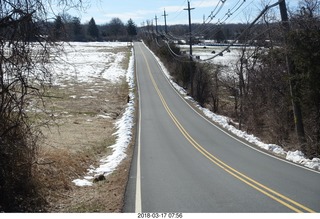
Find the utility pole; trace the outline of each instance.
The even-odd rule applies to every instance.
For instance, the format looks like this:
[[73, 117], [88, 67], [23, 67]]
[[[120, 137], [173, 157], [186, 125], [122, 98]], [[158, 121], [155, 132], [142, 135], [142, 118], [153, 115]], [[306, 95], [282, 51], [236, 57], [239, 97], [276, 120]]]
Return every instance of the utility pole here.
[[158, 19], [156, 15], [155, 16], [156, 29], [156, 33], [158, 33], [158, 28], [157, 21]]
[[[300, 100], [301, 96], [300, 87], [297, 75], [295, 71], [294, 70], [294, 64], [289, 55], [287, 51], [286, 54], [286, 58], [287, 70], [290, 77], [289, 79], [290, 83], [290, 90], [292, 101], [294, 119], [296, 131], [302, 152], [306, 153], [306, 141], [304, 128]], [[287, 41], [288, 34], [290, 30], [290, 25], [289, 23], [287, 9], [285, 0], [279, 0], [279, 4], [282, 22], [282, 24], [284, 28], [286, 34], [285, 39], [286, 46], [288, 46], [288, 39]]]
[[168, 15], [169, 14], [166, 14], [165, 8], [164, 10], [164, 14], [162, 16], [164, 17], [165, 25], [165, 33], [167, 34], [168, 33], [167, 29], [167, 25], [166, 18]]
[[183, 10], [188, 10], [189, 24], [189, 45], [190, 65], [189, 64], [190, 71], [190, 83], [191, 95], [193, 95], [193, 72], [192, 65], [193, 61], [192, 56], [192, 35], [191, 18], [191, 10], [195, 9], [194, 8], [190, 8], [190, 1], [188, 1], [188, 8]]

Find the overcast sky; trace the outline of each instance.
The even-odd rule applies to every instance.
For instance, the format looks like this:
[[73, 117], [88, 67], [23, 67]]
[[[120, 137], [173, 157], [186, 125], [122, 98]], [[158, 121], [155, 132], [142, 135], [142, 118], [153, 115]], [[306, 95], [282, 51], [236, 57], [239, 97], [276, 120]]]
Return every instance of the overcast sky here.
[[[86, 23], [93, 17], [97, 24], [104, 24], [110, 22], [111, 19], [115, 17], [120, 18], [125, 23], [131, 18], [139, 27], [144, 22], [153, 20], [155, 25], [155, 16], [158, 16], [158, 25], [164, 25], [164, 10], [166, 10], [168, 25], [177, 24], [188, 24], [188, 13], [186, 9], [188, 4], [188, 0], [91, 0], [93, 1], [88, 1], [87, 10], [79, 12], [69, 11], [67, 12], [73, 16], [80, 17], [82, 23]], [[192, 23], [202, 23], [205, 18], [206, 21], [211, 14], [216, 16], [211, 21], [211, 23], [217, 23], [220, 21], [224, 21], [227, 23], [234, 23], [252, 21], [259, 13], [264, 8], [263, 3], [269, 5], [279, 1], [277, 0], [190, 0], [190, 6], [195, 9], [191, 11]], [[287, 4], [289, 8], [293, 8], [299, 0], [286, 0]], [[275, 12], [278, 12], [278, 8], [275, 8]]]

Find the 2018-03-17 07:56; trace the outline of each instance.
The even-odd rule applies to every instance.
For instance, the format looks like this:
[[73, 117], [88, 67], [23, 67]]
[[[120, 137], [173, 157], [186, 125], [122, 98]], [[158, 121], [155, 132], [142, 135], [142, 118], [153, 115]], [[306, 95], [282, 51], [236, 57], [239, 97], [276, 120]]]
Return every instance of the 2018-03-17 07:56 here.
[[137, 218], [164, 218], [162, 219], [169, 218], [174, 218], [172, 219], [176, 218], [178, 219], [179, 218], [183, 218], [183, 213], [137, 213]]

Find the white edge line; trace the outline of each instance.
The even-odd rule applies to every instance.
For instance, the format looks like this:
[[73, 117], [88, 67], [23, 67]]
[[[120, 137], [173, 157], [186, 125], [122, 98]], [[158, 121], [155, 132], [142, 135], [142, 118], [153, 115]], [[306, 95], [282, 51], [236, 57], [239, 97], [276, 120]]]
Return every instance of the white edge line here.
[[[140, 146], [141, 134], [141, 101], [139, 97], [139, 118], [138, 139], [138, 143], [137, 164], [137, 168], [136, 185], [135, 204], [135, 213], [140, 213], [142, 212], [141, 195], [141, 175], [140, 168], [141, 170], [140, 162], [141, 144]], [[135, 63], [135, 72], [138, 90], [138, 94], [140, 98], [140, 92], [139, 85], [138, 81], [139, 81], [136, 62]]]
[[[210, 120], [202, 115], [193, 108], [182, 96], [172, 84], [169, 79], [164, 72], [161, 66], [156, 59], [157, 62], [163, 74], [163, 75], [173, 89], [188, 106], [189, 107], [201, 117], [209, 123], [224, 133], [230, 137], [243, 144], [250, 148], [268, 156], [273, 158], [287, 163], [293, 165], [310, 171], [315, 173], [320, 174], [320, 172], [310, 168], [303, 166], [287, 160], [285, 159], [280, 158], [275, 155], [270, 154], [252, 146], [247, 143], [243, 140], [235, 137], [217, 125], [213, 123], [214, 122]], [[151, 53], [155, 58], [155, 55], [145, 44], [145, 46]]]

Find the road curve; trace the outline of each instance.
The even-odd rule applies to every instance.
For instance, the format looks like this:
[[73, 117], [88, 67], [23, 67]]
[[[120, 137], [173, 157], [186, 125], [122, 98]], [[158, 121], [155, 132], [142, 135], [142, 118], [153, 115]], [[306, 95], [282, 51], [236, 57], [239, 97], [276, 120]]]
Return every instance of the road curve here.
[[139, 120], [136, 145], [125, 199], [124, 212], [187, 212], [191, 213], [246, 212], [320, 212], [320, 174], [260, 152], [232, 137], [194, 111], [175, 90], [167, 80], [156, 60], [143, 43], [138, 42], [134, 44], [136, 73], [139, 95]]

